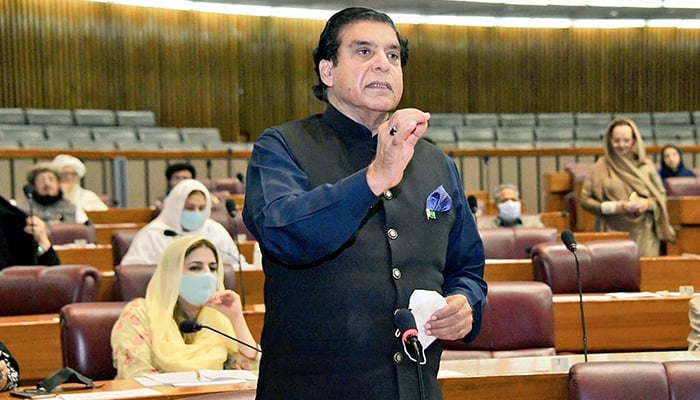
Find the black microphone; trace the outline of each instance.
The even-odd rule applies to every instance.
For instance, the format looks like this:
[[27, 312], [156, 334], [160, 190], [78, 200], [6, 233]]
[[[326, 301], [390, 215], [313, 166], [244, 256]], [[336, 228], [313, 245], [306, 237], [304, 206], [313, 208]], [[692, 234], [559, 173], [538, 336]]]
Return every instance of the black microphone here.
[[564, 244], [569, 251], [575, 254], [577, 249], [577, 245], [573, 232], [570, 230], [564, 230], [561, 234], [561, 239]]
[[468, 204], [473, 215], [476, 215], [478, 211], [478, 203], [477, 198], [473, 195], [469, 195], [467, 198]]
[[232, 223], [233, 237], [237, 250], [239, 254], [238, 261], [239, 272], [240, 292], [240, 296], [242, 305], [244, 309], [246, 304], [245, 297], [245, 287], [242, 267], [241, 256], [240, 257], [241, 252], [238, 237], [238, 229], [236, 215], [237, 217], [237, 209], [235, 201], [229, 198], [225, 202], [225, 206], [227, 211], [232, 219]]
[[[426, 363], [421, 344], [418, 337], [418, 331], [415, 319], [413, 315], [409, 309], [403, 308], [397, 310], [394, 314], [394, 323], [400, 334], [405, 351], [409, 358], [416, 362], [419, 391], [420, 399], [425, 399], [424, 386], [421, 365]], [[409, 353], [409, 347], [411, 350]]]
[[171, 237], [175, 237], [179, 235], [178, 233], [172, 230], [168, 229], [167, 229], [162, 233], [166, 236]]
[[27, 184], [23, 186], [23, 191], [27, 199], [32, 200], [33, 198], [33, 194], [34, 188], [32, 185], [28, 184]]
[[568, 250], [574, 255], [576, 267], [580, 310], [582, 329], [583, 343], [584, 361], [588, 362], [588, 354], [587, 337], [585, 321], [584, 306], [582, 295], [583, 292], [582, 287], [582, 281], [579, 260], [577, 254], [577, 244], [573, 232], [570, 230], [564, 230], [561, 234], [562, 241]]
[[35, 229], [33, 221], [34, 214], [33, 205], [33, 200], [34, 188], [31, 184], [27, 184], [23, 186], [23, 191], [28, 201], [29, 209], [29, 216], [32, 220], [31, 227], [31, 232], [33, 247], [33, 257], [34, 265], [38, 265], [38, 244], [35, 235]]
[[243, 184], [244, 182], [244, 175], [240, 172], [236, 174], [237, 179]]
[[179, 325], [179, 330], [183, 333], [193, 333], [199, 331], [204, 328], [210, 330], [227, 338], [258, 352], [262, 352], [260, 349], [216, 329], [199, 323], [193, 320], [183, 320]]

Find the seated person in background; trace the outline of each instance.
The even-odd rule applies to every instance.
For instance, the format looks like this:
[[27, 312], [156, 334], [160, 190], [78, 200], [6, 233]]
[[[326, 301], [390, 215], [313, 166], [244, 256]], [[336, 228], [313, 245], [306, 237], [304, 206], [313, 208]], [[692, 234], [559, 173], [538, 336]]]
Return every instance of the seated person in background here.
[[661, 166], [659, 170], [659, 174], [663, 180], [669, 177], [684, 176], [689, 177], [693, 177], [697, 176], [695, 172], [685, 167], [682, 157], [682, 151], [678, 146], [672, 145], [667, 145], [662, 148], [661, 155], [662, 153]]
[[523, 216], [521, 213], [522, 205], [518, 188], [512, 184], [506, 183], [498, 186], [494, 191], [494, 200], [499, 211], [497, 218], [486, 218], [482, 216], [478, 218], [478, 228], [519, 227], [543, 227], [544, 225], [538, 216]]
[[147, 287], [145, 298], [137, 298], [128, 303], [112, 329], [111, 344], [113, 351], [113, 362], [117, 370], [117, 378], [128, 378], [151, 373], [190, 371], [202, 369], [249, 369], [257, 364], [257, 352], [206, 328], [198, 332], [184, 334], [179, 332], [179, 324], [184, 320], [193, 320], [223, 332], [253, 346], [255, 342], [245, 320], [239, 295], [231, 290], [224, 289], [222, 261], [216, 248], [209, 240], [194, 235], [177, 238], [165, 250]]
[[[179, 236], [184, 236], [189, 234], [202, 236], [214, 243], [221, 253], [223, 262], [232, 265], [237, 265], [239, 254], [232, 238], [224, 226], [210, 218], [211, 212], [211, 196], [206, 187], [199, 181], [192, 179], [186, 179], [177, 184], [171, 191], [164, 201], [162, 210], [156, 218], [140, 230], [136, 235], [121, 262], [122, 265], [141, 264], [157, 264], [164, 249]], [[241, 263], [245, 263], [245, 259], [241, 256]]]
[[179, 182], [186, 179], [196, 179], [196, 171], [195, 167], [188, 163], [177, 163], [169, 165], [166, 169], [165, 174], [167, 185], [165, 194], [156, 200], [155, 205], [158, 209], [162, 208], [164, 199]]
[[669, 221], [666, 205], [666, 191], [653, 162], [647, 155], [642, 136], [636, 124], [630, 119], [621, 117], [612, 120], [606, 129], [603, 140], [604, 148], [604, 156], [598, 158], [591, 171], [587, 174], [582, 186], [580, 198], [582, 208], [596, 215], [593, 231], [627, 231], [639, 247], [640, 257], [660, 255], [661, 242], [675, 242], [675, 232]]
[[20, 209], [29, 214], [33, 213], [47, 223], [69, 222], [88, 223], [88, 217], [82, 209], [63, 197], [63, 193], [60, 186], [60, 175], [55, 166], [51, 163], [39, 163], [32, 166], [28, 172], [27, 177], [27, 182], [32, 186], [31, 199], [19, 199], [18, 204]]
[[0, 341], [0, 391], [5, 391], [16, 388], [18, 385], [20, 380], [19, 375], [19, 367], [16, 361], [4, 344]]
[[60, 184], [64, 197], [85, 211], [106, 211], [108, 207], [95, 192], [81, 187], [81, 179], [85, 176], [86, 170], [85, 164], [77, 158], [66, 154], [60, 154], [54, 158], [52, 162], [58, 169], [60, 173]]
[[700, 351], [700, 296], [693, 296], [689, 302], [689, 318], [691, 331], [687, 339], [689, 344], [688, 351]]
[[[0, 269], [10, 266], [31, 265], [44, 265], [48, 266], [59, 265], [60, 261], [57, 254], [53, 248], [48, 236], [46, 223], [37, 217], [30, 217], [0, 196]], [[31, 239], [33, 234], [35, 240]]]

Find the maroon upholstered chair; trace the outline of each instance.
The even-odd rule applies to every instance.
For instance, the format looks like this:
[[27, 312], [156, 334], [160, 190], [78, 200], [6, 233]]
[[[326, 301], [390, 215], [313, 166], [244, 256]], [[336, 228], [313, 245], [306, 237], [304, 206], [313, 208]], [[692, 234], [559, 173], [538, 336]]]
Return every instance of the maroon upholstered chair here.
[[475, 340], [466, 344], [461, 341], [443, 341], [443, 360], [519, 357], [528, 356], [555, 355], [552, 291], [545, 283], [524, 281], [525, 282], [490, 282], [483, 316], [481, 332]]
[[665, 369], [662, 363], [648, 361], [603, 361], [599, 362], [578, 363], [571, 366], [569, 373], [569, 400], [606, 400], [617, 399], [621, 400], [628, 399], [632, 400], [645, 399], [661, 400], [669, 399], [669, 391]]
[[683, 360], [681, 361], [665, 361], [663, 364], [666, 370], [667, 379], [669, 387], [670, 400], [690, 400], [697, 399], [700, 394], [700, 361], [696, 360]]
[[64, 367], [70, 367], [82, 374], [95, 380], [110, 380], [115, 378], [116, 372], [112, 362], [111, 331], [114, 324], [120, 315], [125, 303], [117, 302], [97, 302], [93, 303], [81, 303], [69, 304], [63, 307], [60, 312], [60, 319], [61, 341]]
[[548, 242], [557, 240], [557, 230], [551, 227], [531, 228], [485, 228], [478, 230], [484, 245], [485, 257], [488, 259], [525, 259], [530, 258], [530, 252], [535, 244], [543, 242]]
[[[640, 291], [640, 257], [638, 248], [635, 242], [629, 239], [591, 241], [585, 244], [579, 243], [577, 253], [580, 265], [583, 292], [618, 292], [622, 291], [633, 292]], [[532, 257], [534, 279], [548, 284], [554, 293], [578, 293], [578, 288], [576, 266], [574, 257], [561, 242], [539, 243], [533, 248]]]
[[[138, 297], [144, 297], [149, 282], [155, 270], [156, 265], [139, 264], [133, 265], [119, 265], [115, 267], [116, 289], [116, 296], [119, 301], [130, 301]], [[233, 266], [224, 263], [224, 287], [238, 291], [236, 284], [235, 272]]]
[[138, 233], [139, 229], [133, 228], [135, 229], [118, 229], [113, 231], [111, 240], [112, 244], [113, 258], [113, 262], [115, 266], [120, 264], [122, 259], [127, 252], [132, 241], [137, 233]]
[[97, 269], [87, 265], [65, 265], [56, 267], [38, 266], [13, 266], [0, 270], [0, 316], [40, 314], [58, 313], [64, 304], [95, 301], [101, 277]]
[[62, 245], [71, 244], [78, 240], [84, 240], [88, 243], [96, 243], [96, 235], [94, 226], [80, 223], [73, 223], [63, 222], [49, 225], [48, 236], [52, 244], [57, 245]]
[[664, 185], [668, 196], [696, 196], [700, 195], [700, 178], [696, 177], [669, 177], [664, 180]]

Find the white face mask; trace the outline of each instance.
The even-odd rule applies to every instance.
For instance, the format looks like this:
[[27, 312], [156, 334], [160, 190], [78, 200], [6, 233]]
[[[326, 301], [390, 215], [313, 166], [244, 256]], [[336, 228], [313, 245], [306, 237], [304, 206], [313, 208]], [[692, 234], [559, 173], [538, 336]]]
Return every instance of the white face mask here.
[[209, 273], [207, 274], [184, 274], [181, 276], [181, 280], [179, 293], [182, 298], [194, 306], [201, 306], [207, 303], [216, 290], [217, 284], [217, 277], [213, 274]]
[[499, 210], [499, 217], [507, 223], [513, 222], [516, 219], [520, 217], [521, 213], [521, 201], [509, 200], [504, 202], [496, 204]]

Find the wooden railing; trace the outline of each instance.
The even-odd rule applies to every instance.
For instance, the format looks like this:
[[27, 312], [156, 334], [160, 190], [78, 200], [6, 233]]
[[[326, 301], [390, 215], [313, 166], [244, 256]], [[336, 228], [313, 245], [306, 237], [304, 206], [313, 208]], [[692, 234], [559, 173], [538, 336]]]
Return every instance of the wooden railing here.
[[[148, 207], [164, 192], [166, 187], [164, 172], [169, 163], [185, 160], [190, 161], [197, 169], [199, 177], [234, 177], [238, 173], [245, 173], [250, 155], [250, 150], [228, 151], [121, 151], [0, 149], [0, 195], [11, 198], [21, 195], [27, 169], [36, 161], [50, 161], [58, 153], [69, 153], [84, 160], [88, 168], [84, 186], [98, 193], [112, 194], [113, 190], [112, 163], [118, 159], [127, 159], [128, 198], [126, 203], [117, 206]], [[602, 153], [602, 147], [585, 148], [482, 149], [463, 149], [449, 148], [443, 150], [456, 161], [467, 191], [484, 191], [489, 194], [500, 183], [509, 182], [519, 185], [524, 202], [528, 205], [528, 212], [556, 211], [561, 204], [560, 194], [566, 184], [563, 176], [544, 178], [549, 174], [563, 170], [565, 165], [570, 162], [593, 163]], [[686, 166], [698, 167], [697, 157], [700, 152], [700, 146], [681, 146], [686, 156]], [[647, 151], [652, 158], [657, 159], [660, 146], [648, 146]]]

